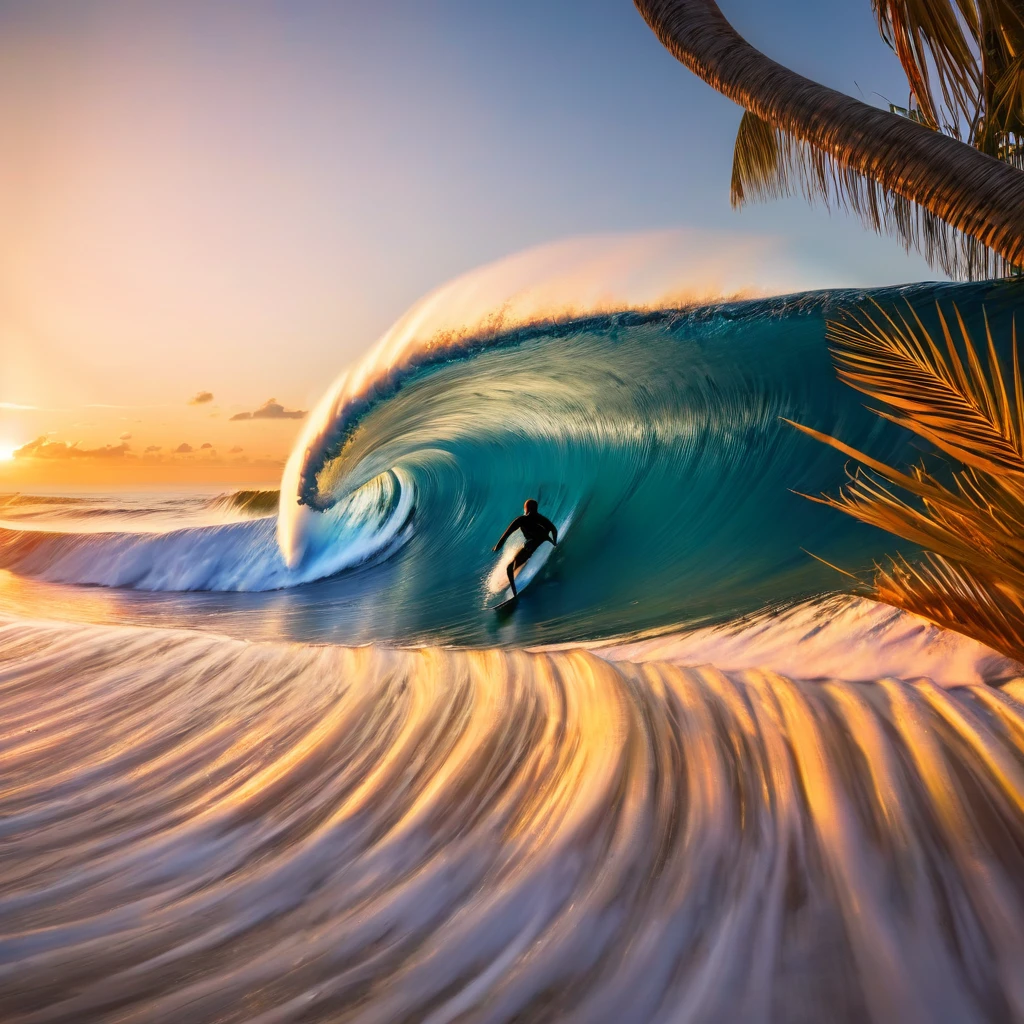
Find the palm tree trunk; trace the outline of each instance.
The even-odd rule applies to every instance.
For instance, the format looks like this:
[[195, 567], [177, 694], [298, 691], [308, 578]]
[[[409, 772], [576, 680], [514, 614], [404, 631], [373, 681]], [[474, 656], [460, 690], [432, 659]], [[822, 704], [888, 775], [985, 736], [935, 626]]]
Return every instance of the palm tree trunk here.
[[771, 124], [831, 155], [837, 162], [856, 170], [931, 212], [956, 229], [974, 237], [1015, 265], [1024, 265], [1024, 174], [961, 142], [809, 80], [769, 59], [744, 40], [726, 20], [714, 0], [634, 0], [636, 6], [666, 48], [681, 62], [718, 91]]

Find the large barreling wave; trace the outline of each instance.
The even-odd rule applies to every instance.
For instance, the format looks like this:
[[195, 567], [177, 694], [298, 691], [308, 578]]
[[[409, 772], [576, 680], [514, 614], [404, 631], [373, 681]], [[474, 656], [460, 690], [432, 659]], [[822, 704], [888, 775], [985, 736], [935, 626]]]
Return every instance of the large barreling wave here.
[[[26, 526], [0, 514], [0, 566], [42, 580], [162, 592], [290, 591], [289, 606], [330, 603], [353, 587], [360, 605], [345, 639], [483, 643], [564, 641], [723, 619], [828, 591], [842, 580], [824, 561], [856, 572], [885, 555], [892, 541], [800, 496], [837, 489], [844, 477], [844, 458], [791, 428], [790, 419], [836, 435], [882, 459], [906, 462], [919, 457], [905, 433], [864, 409], [860, 395], [837, 382], [825, 344], [826, 320], [869, 299], [886, 305], [908, 303], [928, 322], [938, 301], [955, 302], [969, 324], [981, 324], [983, 305], [999, 334], [1017, 292], [1012, 287], [921, 285], [870, 292], [834, 291], [688, 307], [563, 316], [510, 327], [499, 324], [456, 336], [392, 335], [330, 391], [309, 421], [284, 474], [278, 516], [220, 508], [216, 517], [177, 528], [48, 529], [46, 518]], [[564, 528], [562, 541], [510, 624], [487, 610], [487, 582], [496, 567], [491, 547], [528, 496]]]

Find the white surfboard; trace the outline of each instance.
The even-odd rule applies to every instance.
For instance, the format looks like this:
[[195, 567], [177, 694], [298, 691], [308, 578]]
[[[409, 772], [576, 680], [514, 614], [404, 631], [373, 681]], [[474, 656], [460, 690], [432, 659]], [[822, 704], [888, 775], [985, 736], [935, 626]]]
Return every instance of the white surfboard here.
[[[516, 554], [525, 545], [525, 538], [520, 530], [515, 530], [506, 541], [486, 582], [485, 606], [496, 610], [511, 605], [514, 600], [508, 581], [506, 567]], [[546, 541], [540, 545], [529, 559], [516, 571], [516, 584], [519, 595], [539, 573], [555, 550], [553, 545]], [[559, 544], [562, 543], [574, 516], [574, 508], [556, 522]]]

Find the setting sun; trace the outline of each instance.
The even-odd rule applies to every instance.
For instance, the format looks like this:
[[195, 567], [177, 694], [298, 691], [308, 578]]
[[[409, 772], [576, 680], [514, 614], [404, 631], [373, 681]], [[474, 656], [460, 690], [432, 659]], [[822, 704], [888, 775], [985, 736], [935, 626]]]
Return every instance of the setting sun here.
[[13, 460], [15, 451], [17, 450], [17, 446], [0, 440], [0, 462]]

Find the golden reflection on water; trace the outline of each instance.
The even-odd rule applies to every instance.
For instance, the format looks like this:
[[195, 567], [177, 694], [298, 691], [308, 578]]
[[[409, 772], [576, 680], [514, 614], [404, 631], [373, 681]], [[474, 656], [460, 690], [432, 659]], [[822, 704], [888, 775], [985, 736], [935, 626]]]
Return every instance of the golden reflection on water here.
[[24, 576], [19, 576], [8, 570], [0, 569], [0, 612], [23, 618], [82, 622], [117, 623], [123, 599], [117, 590], [99, 587], [71, 587], [40, 582]]
[[[194, 632], [13, 620], [0, 614], [0, 994], [5, 1022], [420, 1021], [1011, 1020], [1024, 1018], [1024, 714], [1019, 683], [940, 690], [928, 682], [801, 683], [772, 672], [606, 662], [586, 652], [411, 650], [247, 643]], [[3, 607], [33, 608], [39, 593], [3, 574]], [[117, 603], [101, 591], [97, 616]]]

